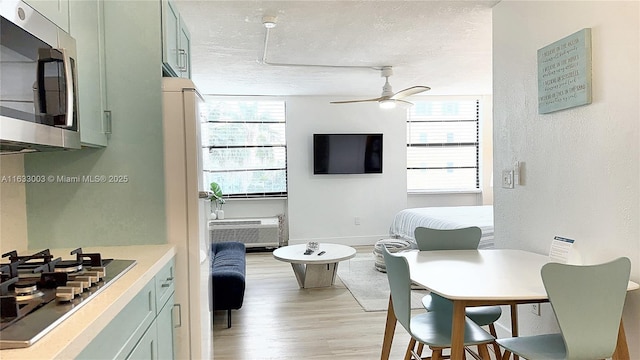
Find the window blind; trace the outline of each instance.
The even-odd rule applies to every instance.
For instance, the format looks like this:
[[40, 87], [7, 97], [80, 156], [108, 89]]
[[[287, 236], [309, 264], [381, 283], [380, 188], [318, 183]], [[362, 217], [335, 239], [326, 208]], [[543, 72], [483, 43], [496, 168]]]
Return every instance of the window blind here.
[[479, 189], [479, 123], [480, 105], [479, 100], [449, 100], [447, 101], [416, 101], [414, 106], [409, 109], [407, 120], [407, 188], [409, 192], [459, 190]]
[[212, 97], [206, 97], [206, 102], [202, 109], [201, 120], [204, 184], [208, 190], [210, 183], [214, 181], [220, 185], [226, 198], [238, 198], [285, 196], [287, 192], [287, 182], [285, 120], [285, 101], [257, 100], [231, 100]]

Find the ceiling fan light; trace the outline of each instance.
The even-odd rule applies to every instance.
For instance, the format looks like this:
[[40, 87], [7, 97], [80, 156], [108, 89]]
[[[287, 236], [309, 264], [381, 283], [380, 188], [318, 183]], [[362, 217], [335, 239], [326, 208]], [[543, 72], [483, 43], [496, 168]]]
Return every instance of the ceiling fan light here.
[[275, 16], [271, 16], [265, 15], [262, 19], [263, 26], [268, 29], [271, 29], [276, 27], [276, 18]]
[[382, 109], [392, 109], [396, 107], [396, 101], [391, 99], [386, 99], [384, 100], [380, 100], [379, 103], [379, 107]]

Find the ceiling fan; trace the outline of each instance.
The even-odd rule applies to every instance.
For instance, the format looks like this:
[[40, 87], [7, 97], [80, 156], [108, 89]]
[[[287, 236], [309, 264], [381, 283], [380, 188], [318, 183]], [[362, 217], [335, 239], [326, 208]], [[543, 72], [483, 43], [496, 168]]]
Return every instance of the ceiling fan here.
[[359, 103], [357, 102], [378, 102], [380, 107], [384, 109], [390, 109], [395, 107], [397, 103], [401, 103], [411, 105], [413, 104], [402, 99], [422, 92], [430, 90], [430, 87], [424, 86], [415, 86], [404, 89], [398, 92], [394, 93], [388, 79], [393, 73], [391, 66], [386, 66], [381, 69], [381, 76], [385, 78], [385, 82], [381, 96], [377, 98], [359, 100], [337, 101], [329, 102], [332, 104]]

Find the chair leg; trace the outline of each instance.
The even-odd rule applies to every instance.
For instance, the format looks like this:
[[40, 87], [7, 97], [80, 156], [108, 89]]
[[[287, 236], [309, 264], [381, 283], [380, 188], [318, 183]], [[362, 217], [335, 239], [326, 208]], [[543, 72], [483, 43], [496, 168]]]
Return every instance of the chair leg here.
[[502, 360], [508, 360], [510, 358], [511, 352], [507, 350], [505, 350], [502, 357]]
[[[501, 359], [502, 355], [500, 347], [496, 341], [495, 341], [492, 343], [496, 358], [497, 359]], [[497, 338], [497, 334], [494, 323], [490, 323], [492, 324], [489, 324], [489, 330], [492, 336], [494, 336], [494, 338]]]
[[478, 347], [479, 356], [484, 360], [491, 360], [488, 349], [487, 344], [479, 344]]
[[412, 353], [416, 343], [416, 339], [412, 337], [409, 342], [404, 359], [405, 360], [411, 360], [412, 356]]
[[228, 309], [227, 316], [227, 323], [229, 329], [231, 326], [231, 309]]
[[442, 355], [442, 349], [440, 348], [431, 348], [432, 352], [431, 359], [434, 360], [439, 360], [443, 358]]
[[418, 347], [416, 351], [417, 355], [420, 356], [421, 356], [423, 351], [424, 345], [424, 344], [420, 342], [419, 344], [418, 342]]

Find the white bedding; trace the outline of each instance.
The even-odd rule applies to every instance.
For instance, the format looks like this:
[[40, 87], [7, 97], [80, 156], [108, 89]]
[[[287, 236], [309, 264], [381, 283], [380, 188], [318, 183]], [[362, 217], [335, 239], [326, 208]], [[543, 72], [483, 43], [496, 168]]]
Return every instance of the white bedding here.
[[494, 244], [494, 234], [493, 211], [492, 205], [484, 206], [433, 207], [421, 208], [413, 208], [400, 211], [394, 218], [389, 230], [390, 236], [406, 239], [415, 245], [414, 231], [416, 227], [426, 227], [438, 229], [452, 229], [471, 226], [478, 226], [482, 231], [482, 237], [478, 248], [492, 248]]

